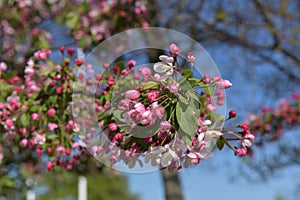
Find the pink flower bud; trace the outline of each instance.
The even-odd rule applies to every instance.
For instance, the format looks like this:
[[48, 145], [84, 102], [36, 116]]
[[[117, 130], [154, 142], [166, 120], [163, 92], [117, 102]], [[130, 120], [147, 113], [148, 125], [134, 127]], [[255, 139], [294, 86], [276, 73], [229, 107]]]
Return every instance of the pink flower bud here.
[[20, 141], [20, 146], [24, 148], [27, 146], [28, 142], [29, 141], [25, 138]]
[[180, 53], [180, 49], [176, 44], [172, 43], [169, 47], [169, 51], [172, 57], [177, 57]]
[[210, 83], [211, 79], [209, 75], [207, 74], [205, 74], [202, 79], [203, 82], [207, 84]]
[[131, 99], [132, 100], [136, 100], [140, 95], [140, 93], [136, 90], [129, 90], [125, 92], [125, 97]]
[[124, 137], [122, 133], [118, 133], [114, 136], [114, 140], [118, 142], [122, 142]]
[[108, 126], [108, 127], [110, 131], [114, 131], [118, 129], [116, 128], [118, 128], [116, 123], [110, 123]]
[[106, 79], [108, 84], [111, 85], [115, 84], [115, 82], [113, 78], [111, 77], [107, 77]]
[[240, 156], [245, 156], [247, 152], [246, 149], [242, 148], [237, 148], [239, 149], [236, 149], [234, 154]]
[[47, 170], [49, 171], [53, 171], [53, 163], [50, 161], [48, 161], [46, 165]]
[[0, 64], [0, 71], [4, 71], [8, 68], [7, 67], [6, 63], [2, 62]]
[[238, 126], [245, 131], [247, 131], [249, 128], [249, 124], [247, 123], [243, 123]]
[[38, 118], [38, 114], [37, 113], [33, 113], [31, 116], [32, 121], [33, 120], [37, 120]]
[[68, 54], [72, 56], [75, 52], [76, 51], [72, 48], [68, 48], [67, 50]]
[[129, 60], [127, 64], [130, 70], [132, 68], [136, 65], [136, 62], [133, 60]]
[[149, 92], [147, 98], [151, 103], [153, 102], [158, 98], [159, 94], [157, 91], [151, 91], [153, 92]]
[[55, 123], [48, 123], [48, 128], [50, 131], [54, 131], [57, 127], [58, 129], [58, 125]]
[[47, 112], [48, 116], [51, 117], [55, 115], [56, 114], [56, 110], [54, 108], [50, 108]]
[[226, 89], [232, 86], [232, 83], [229, 81], [224, 79], [220, 79], [222, 80], [217, 81], [216, 85], [217, 83], [217, 87], [221, 88], [222, 89]]
[[236, 111], [235, 110], [231, 110], [229, 113], [229, 118], [235, 118], [236, 116]]

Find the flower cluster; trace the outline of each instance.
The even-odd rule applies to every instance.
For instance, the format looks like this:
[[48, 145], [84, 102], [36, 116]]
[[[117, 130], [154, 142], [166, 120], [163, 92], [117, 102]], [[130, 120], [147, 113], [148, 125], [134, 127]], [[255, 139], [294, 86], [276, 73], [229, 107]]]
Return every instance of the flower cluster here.
[[252, 132], [256, 134], [257, 138], [256, 144], [259, 146], [263, 145], [266, 142], [270, 142], [278, 140], [283, 134], [285, 129], [300, 124], [300, 94], [294, 93], [292, 96], [285, 100], [281, 100], [280, 104], [281, 105], [275, 108], [271, 108], [264, 106], [262, 109], [262, 113], [257, 115], [251, 114], [248, 119], [249, 128]]
[[[180, 49], [176, 44], [171, 44], [169, 50], [171, 57], [164, 55], [159, 56], [160, 62], [153, 64], [153, 69], [145, 67], [135, 67], [135, 61], [130, 60], [127, 64], [119, 63], [112, 67], [106, 66], [108, 71], [98, 76], [98, 94], [102, 94], [96, 101], [98, 106], [97, 113], [99, 124], [109, 142], [101, 145], [89, 144], [93, 140], [93, 136], [85, 137], [85, 145], [90, 146], [94, 156], [100, 159], [104, 156], [108, 157], [111, 165], [122, 160], [133, 168], [136, 162], [142, 163], [140, 159], [144, 157], [146, 162], [150, 162], [154, 166], [171, 170], [176, 169], [180, 171], [183, 166], [187, 167], [191, 164], [198, 164], [201, 159], [208, 157], [216, 144], [220, 150], [226, 145], [234, 151], [236, 155], [244, 156], [254, 140], [254, 136], [244, 124], [238, 127], [240, 131], [234, 132], [221, 127], [225, 118], [215, 112], [218, 106], [224, 105], [224, 89], [230, 88], [233, 84], [219, 76], [211, 76], [207, 74], [201, 78], [193, 77], [194, 54], [188, 53], [189, 66], [180, 67], [179, 61]], [[234, 147], [228, 142], [231, 140], [238, 140], [241, 144], [240, 148]], [[234, 110], [229, 113], [229, 118], [234, 118], [236, 114]]]
[[[24, 71], [24, 79], [11, 72], [6, 72], [7, 68], [5, 62], [0, 63], [1, 86], [0, 107], [0, 130], [3, 134], [2, 140], [7, 142], [1, 149], [1, 161], [7, 159], [15, 153], [8, 147], [18, 143], [19, 151], [31, 153], [40, 161], [46, 164], [46, 168], [52, 172], [58, 165], [69, 170], [86, 161], [88, 156], [94, 156], [100, 159], [105, 157], [112, 166], [117, 162], [124, 161], [130, 167], [134, 167], [137, 162], [142, 164], [142, 158], [154, 166], [158, 166], [162, 169], [179, 170], [190, 165], [196, 165], [203, 159], [210, 156], [215, 145], [221, 150], [225, 145], [234, 150], [235, 154], [243, 156], [255, 138], [245, 123], [236, 128], [243, 131], [233, 131], [223, 128], [224, 117], [215, 112], [219, 106], [224, 105], [224, 89], [231, 87], [232, 83], [218, 76], [212, 76], [207, 74], [202, 77], [194, 77], [193, 72], [196, 57], [190, 51], [187, 56], [188, 65], [184, 66], [179, 64], [181, 50], [177, 45], [171, 44], [169, 50], [170, 56], [166, 55], [159, 56], [160, 62], [155, 63], [152, 68], [144, 67], [137, 67], [135, 61], [119, 62], [112, 66], [104, 63], [105, 73], [97, 74], [91, 65], [80, 58], [75, 58], [75, 49], [61, 47], [62, 63], [52, 62], [49, 58], [52, 52], [44, 49], [38, 51], [30, 58]], [[231, 140], [240, 142], [241, 148], [234, 147], [230, 144]], [[235, 111], [229, 111], [229, 118], [235, 118]], [[96, 85], [95, 94], [91, 94], [91, 90]], [[104, 141], [94, 142], [103, 137]], [[83, 64], [85, 71], [80, 70]], [[92, 120], [95, 114], [96, 122]]]
[[[45, 23], [53, 22], [64, 23], [69, 28], [72, 35], [75, 39], [77, 44], [83, 48], [87, 48], [92, 44], [96, 44], [115, 33], [123, 31], [129, 27], [147, 27], [149, 26], [146, 20], [147, 11], [146, 8], [146, 2], [143, 0], [124, 0], [120, 1], [114, 0], [110, 1], [90, 0], [86, 1], [68, 0], [51, 0], [53, 1], [45, 0], [31, 1], [25, 0], [5, 0], [0, 2], [0, 8], [3, 13], [0, 21], [1, 49], [0, 60], [19, 66], [26, 62], [35, 50], [41, 48], [50, 48], [50, 44], [56, 38], [52, 36], [51, 29], [45, 28]], [[13, 15], [10, 13], [16, 13]]]

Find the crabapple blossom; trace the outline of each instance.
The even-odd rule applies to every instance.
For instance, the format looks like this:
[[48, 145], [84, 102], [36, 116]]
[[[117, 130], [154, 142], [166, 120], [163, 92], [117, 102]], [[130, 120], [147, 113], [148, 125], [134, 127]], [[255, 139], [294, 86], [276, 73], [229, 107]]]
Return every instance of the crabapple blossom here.
[[193, 67], [195, 60], [196, 59], [194, 54], [192, 52], [188, 52], [188, 54], [187, 58], [188, 62], [190, 62]]
[[51, 117], [55, 115], [56, 114], [56, 110], [54, 108], [50, 108], [47, 112], [48, 116]]
[[137, 90], [129, 90], [125, 92], [125, 97], [130, 99], [133, 100], [137, 100], [135, 99], [139, 98], [140, 94]]
[[146, 95], [149, 95], [147, 97], [149, 101], [150, 102], [154, 102], [159, 96], [159, 95], [158, 91], [153, 91], [151, 92], [150, 92]]
[[172, 57], [177, 57], [180, 53], [180, 49], [176, 44], [172, 43], [169, 47], [169, 51]]
[[152, 74], [151, 70], [149, 68], [143, 67], [141, 68], [139, 68], [139, 72], [143, 75], [144, 78], [150, 77]]
[[58, 129], [58, 125], [55, 123], [48, 123], [48, 128], [50, 131], [54, 131], [57, 127]]
[[172, 82], [171, 82], [168, 88], [169, 88], [170, 92], [175, 93], [176, 93], [180, 90], [179, 89], [180, 84], [174, 81]]
[[7, 67], [7, 64], [4, 62], [0, 62], [0, 73], [2, 71], [6, 71]]
[[221, 79], [216, 82], [217, 86], [218, 87], [222, 89], [226, 89], [231, 87], [232, 85], [233, 84], [229, 81], [224, 79]]

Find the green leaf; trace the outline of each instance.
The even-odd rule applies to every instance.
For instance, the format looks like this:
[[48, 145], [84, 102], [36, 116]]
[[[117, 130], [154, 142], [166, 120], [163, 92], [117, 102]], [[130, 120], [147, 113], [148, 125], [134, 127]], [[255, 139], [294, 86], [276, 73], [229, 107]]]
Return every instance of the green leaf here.
[[202, 82], [200, 82], [199, 85], [204, 91], [205, 93], [209, 95], [213, 95], [213, 91], [214, 92], [212, 87], [207, 84], [206, 84]]
[[193, 76], [193, 71], [190, 69], [184, 69], [182, 73], [183, 76], [187, 78], [189, 78]]
[[158, 83], [150, 81], [151, 82], [148, 82], [145, 84], [144, 85], [142, 88], [144, 90], [152, 89], [156, 89], [158, 87]]
[[126, 123], [126, 121], [123, 116], [124, 111], [122, 110], [114, 110], [113, 113], [113, 115], [116, 120], [116, 122], [121, 122]]
[[196, 78], [190, 78], [189, 77], [188, 82], [191, 86], [192, 88], [193, 86], [193, 88], [199, 84], [200, 80]]
[[67, 18], [66, 24], [68, 27], [72, 29], [73, 28], [74, 28], [80, 16], [81, 15], [77, 15], [79, 14], [75, 12], [70, 12], [67, 16], [68, 20]]
[[39, 44], [40, 49], [49, 49], [50, 48], [50, 44], [48, 40], [44, 37], [40, 37]]
[[25, 113], [21, 115], [20, 120], [20, 121], [23, 126], [27, 126], [29, 123], [30, 118], [28, 114]]
[[39, 110], [40, 106], [39, 105], [35, 105], [31, 107], [30, 110], [32, 112], [37, 112]]
[[184, 104], [187, 105], [189, 104], [189, 102], [187, 98], [188, 97], [186, 97], [179, 93], [178, 93], [175, 95], [179, 98], [178, 99], [179, 102]]
[[221, 138], [220, 137], [217, 141], [217, 146], [220, 151], [223, 149], [224, 145], [224, 140]]
[[48, 135], [47, 138], [48, 140], [52, 140], [58, 138], [58, 135], [54, 134], [50, 134], [52, 135]]
[[[197, 127], [197, 121], [195, 116], [194, 115], [194, 111], [191, 106], [187, 106], [183, 105], [179, 102], [177, 102], [176, 109], [176, 115], [177, 121], [181, 130], [187, 134], [191, 136], [194, 135], [195, 132]], [[182, 109], [185, 108], [187, 109]]]

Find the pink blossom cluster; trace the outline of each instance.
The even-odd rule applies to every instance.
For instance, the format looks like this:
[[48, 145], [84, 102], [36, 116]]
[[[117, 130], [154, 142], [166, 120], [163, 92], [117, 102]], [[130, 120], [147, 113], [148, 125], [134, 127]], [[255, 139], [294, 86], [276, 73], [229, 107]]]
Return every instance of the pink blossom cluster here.
[[[216, 108], [224, 103], [224, 90], [231, 86], [230, 82], [219, 77], [206, 75], [202, 78], [186, 77], [186, 70], [174, 65], [181, 51], [177, 44], [171, 44], [169, 49], [171, 57], [162, 54], [159, 58], [162, 62], [154, 63], [153, 68], [143, 67], [137, 67], [136, 61], [131, 60], [113, 65], [104, 63], [105, 73], [97, 74], [90, 64], [79, 58], [75, 58], [75, 49], [62, 47], [59, 50], [62, 56], [62, 61], [57, 63], [50, 60], [51, 51], [45, 50], [38, 51], [30, 58], [24, 71], [24, 79], [17, 76], [7, 76], [3, 73], [2, 83], [10, 87], [1, 93], [4, 98], [0, 102], [0, 129], [5, 135], [4, 140], [10, 145], [17, 143], [20, 149], [29, 152], [34, 152], [39, 160], [43, 157], [49, 158], [44, 167], [51, 171], [58, 167], [70, 170], [84, 162], [88, 156], [107, 157], [111, 166], [120, 161], [125, 161], [129, 167], [134, 167], [136, 163], [140, 163], [140, 158], [144, 157], [147, 162], [151, 161], [152, 165], [179, 171], [184, 167], [199, 164], [200, 160], [210, 156], [214, 146], [217, 142], [219, 148], [225, 144], [231, 147], [240, 157], [250, 147], [254, 139], [253, 135], [245, 124], [238, 126], [242, 131], [237, 139], [240, 143], [241, 148], [232, 148], [229, 143], [232, 138], [226, 136], [227, 131], [219, 126], [219, 122], [214, 121], [219, 115], [214, 112]], [[99, 137], [99, 128], [109, 142], [101, 144], [95, 144], [95, 137]], [[191, 64], [195, 61], [195, 56], [191, 52], [188, 57]], [[97, 85], [96, 94], [91, 94], [90, 89]], [[229, 118], [235, 118], [235, 111], [230, 111]], [[91, 113], [95, 113], [97, 120], [95, 124]], [[85, 63], [85, 72], [78, 70]], [[5, 72], [5, 64], [1, 63], [2, 72]], [[198, 93], [194, 88], [199, 86], [202, 90]], [[147, 133], [142, 138], [136, 136]], [[11, 152], [10, 148], [4, 151]]]
[[279, 106], [274, 108], [270, 108], [265, 106], [262, 109], [262, 114], [251, 114], [248, 119], [249, 129], [256, 134], [257, 140], [256, 144], [259, 146], [263, 145], [265, 142], [269, 142], [276, 141], [284, 134], [284, 130], [295, 125], [299, 125], [300, 121], [300, 93], [294, 93], [293, 95], [284, 100], [281, 100]]
[[[92, 145], [91, 150], [93, 155], [99, 158], [109, 154], [110, 166], [122, 160], [130, 167], [134, 167], [136, 163], [140, 163], [140, 157], [145, 157], [146, 162], [150, 162], [154, 166], [158, 166], [162, 169], [176, 170], [181, 171], [182, 167], [199, 164], [200, 160], [212, 155], [211, 151], [217, 141], [227, 145], [234, 150], [235, 154], [242, 156], [244, 155], [240, 151], [246, 151], [251, 145], [254, 140], [254, 135], [247, 130], [244, 126], [239, 127], [242, 131], [236, 140], [240, 141], [241, 148], [230, 146], [229, 142], [232, 138], [224, 134], [230, 131], [212, 126], [215, 122], [211, 121], [211, 117], [214, 113], [217, 107], [224, 104], [224, 89], [227, 89], [233, 85], [227, 80], [223, 79], [219, 76], [212, 76], [206, 75], [201, 79], [191, 78], [192, 83], [197, 83], [200, 87], [207, 88], [216, 88], [209, 90], [205, 89], [199, 94], [194, 91], [180, 88], [186, 83], [176, 81], [173, 76], [181, 71], [180, 66], [173, 66], [173, 62], [180, 53], [180, 48], [175, 44], [171, 44], [169, 48], [170, 57], [166, 55], [162, 55], [158, 58], [163, 62], [154, 63], [153, 70], [145, 67], [135, 68], [136, 62], [132, 60], [128, 61], [126, 67], [114, 66], [110, 67], [106, 64], [105, 68], [113, 75], [96, 75], [97, 79], [106, 80], [100, 84], [101, 88], [99, 94], [108, 95], [112, 92], [117, 92], [117, 96], [110, 108], [119, 114], [106, 119], [100, 117], [99, 124], [111, 143], [103, 145]], [[188, 128], [182, 130], [178, 129], [178, 123], [181, 124], [179, 113], [181, 109], [177, 107], [186, 105], [192, 110], [190, 102], [200, 105], [189, 112], [191, 120], [195, 119], [195, 128], [190, 130], [191, 132], [185, 132]], [[139, 138], [135, 137], [136, 130], [151, 131], [156, 131], [150, 136]], [[102, 104], [100, 96], [99, 109], [99, 116], [104, 116], [100, 113], [107, 113], [107, 109], [103, 109], [105, 100]], [[188, 59], [191, 64], [195, 62], [195, 57], [191, 52]], [[233, 110], [229, 112], [229, 119], [236, 117], [236, 112]], [[159, 129], [153, 129], [157, 123], [159, 123]], [[147, 129], [137, 129], [140, 127], [147, 127]], [[197, 116], [197, 109], [201, 109], [199, 113]], [[126, 85], [125, 89], [121, 88]], [[86, 140], [87, 144], [90, 140]]]
[[[147, 16], [146, 1], [142, 0], [133, 1], [131, 0], [113, 1], [91, 0], [86, 1], [68, 0], [53, 1], [45, 0], [32, 1], [24, 0], [14, 0], [8, 1], [0, 2], [0, 8], [4, 13], [0, 21], [1, 51], [0, 60], [14, 63], [18, 66], [25, 62], [28, 56], [32, 54], [34, 49], [43, 48], [49, 48], [51, 43], [55, 39], [49, 31], [40, 26], [46, 20], [51, 20], [59, 23], [64, 22], [67, 27], [71, 30], [72, 35], [76, 41], [82, 48], [86, 48], [92, 44], [97, 44], [102, 40], [116, 33], [123, 31], [131, 27], [149, 27], [147, 20]], [[12, 18], [11, 13], [15, 13]], [[117, 20], [115, 16], [119, 16]]]

